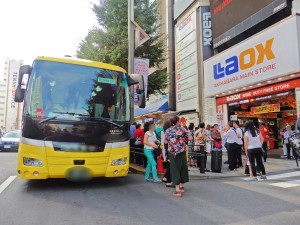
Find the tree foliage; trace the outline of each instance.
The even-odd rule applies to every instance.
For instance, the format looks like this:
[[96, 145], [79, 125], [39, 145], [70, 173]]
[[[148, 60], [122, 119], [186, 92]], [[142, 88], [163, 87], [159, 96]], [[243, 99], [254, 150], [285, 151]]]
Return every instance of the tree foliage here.
[[[93, 11], [95, 14], [98, 22], [98, 26], [89, 31], [88, 35], [79, 43], [79, 47], [76, 55], [81, 58], [104, 62], [117, 65], [127, 70], [128, 68], [128, 24], [127, 20], [128, 12], [128, 0], [99, 0], [99, 4], [93, 4]], [[148, 94], [152, 94], [156, 92], [160, 92], [167, 86], [167, 75], [165, 71], [160, 69], [162, 63], [165, 59], [164, 48], [165, 50], [164, 41], [165, 37], [159, 33], [160, 22], [160, 17], [158, 9], [159, 5], [158, 1], [156, 1], [151, 5], [148, 0], [135, 0], [135, 20], [145, 31], [150, 37], [148, 41], [135, 50], [135, 57], [148, 58], [150, 59], [150, 67], [155, 67], [159, 70], [149, 77], [149, 85]]]

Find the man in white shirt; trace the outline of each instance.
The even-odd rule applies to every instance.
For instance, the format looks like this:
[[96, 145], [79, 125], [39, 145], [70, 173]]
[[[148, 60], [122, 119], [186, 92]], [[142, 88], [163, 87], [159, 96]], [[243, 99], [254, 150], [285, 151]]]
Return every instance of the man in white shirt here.
[[243, 167], [242, 159], [242, 155], [243, 139], [243, 132], [241, 128], [239, 126], [239, 121], [233, 121], [233, 130], [235, 131], [236, 137], [237, 138], [236, 141], [237, 157], [237, 167]]
[[229, 122], [226, 127], [225, 130], [226, 133], [224, 134], [223, 138], [226, 138], [227, 150], [228, 154], [228, 158], [229, 170], [232, 171], [237, 169], [237, 150], [238, 148], [236, 142], [237, 144], [238, 139], [235, 131], [233, 127], [232, 122]]

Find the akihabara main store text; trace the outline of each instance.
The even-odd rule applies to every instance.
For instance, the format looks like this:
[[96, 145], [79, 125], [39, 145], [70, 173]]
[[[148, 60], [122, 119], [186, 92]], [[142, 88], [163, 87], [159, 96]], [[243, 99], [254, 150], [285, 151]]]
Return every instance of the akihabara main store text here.
[[239, 120], [241, 127], [248, 120], [252, 120], [257, 125], [261, 122], [265, 122], [269, 128], [270, 136], [270, 148], [277, 148], [282, 145], [281, 133], [287, 124], [294, 125], [297, 119], [300, 115], [300, 72], [299, 48], [300, 16], [294, 15], [276, 24], [217, 55], [204, 62], [204, 81], [205, 87], [204, 94], [207, 102], [213, 102], [211, 106], [205, 105], [205, 107], [212, 107], [216, 109], [214, 121], [205, 121], [208, 123], [217, 123], [223, 127], [230, 120]]

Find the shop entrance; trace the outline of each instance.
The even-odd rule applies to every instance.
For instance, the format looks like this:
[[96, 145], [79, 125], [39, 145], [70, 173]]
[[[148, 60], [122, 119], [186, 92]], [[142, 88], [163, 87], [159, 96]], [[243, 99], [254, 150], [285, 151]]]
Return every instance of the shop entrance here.
[[228, 104], [228, 113], [231, 120], [238, 119], [242, 127], [243, 127], [246, 121], [252, 120], [258, 128], [260, 123], [265, 123], [267, 128], [269, 131], [269, 145], [270, 149], [277, 149], [283, 146], [283, 133], [285, 130], [286, 125], [295, 126], [297, 119], [296, 107], [295, 92], [294, 90], [278, 93], [244, 100], [237, 102], [233, 102]]

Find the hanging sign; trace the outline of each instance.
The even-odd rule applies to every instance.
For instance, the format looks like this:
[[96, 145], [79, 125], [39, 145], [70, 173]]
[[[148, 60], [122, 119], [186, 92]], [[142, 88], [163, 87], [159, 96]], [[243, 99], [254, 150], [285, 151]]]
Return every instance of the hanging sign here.
[[254, 107], [251, 107], [251, 113], [256, 114], [270, 113], [273, 112], [280, 112], [280, 104], [269, 104], [271, 105], [266, 105]]

